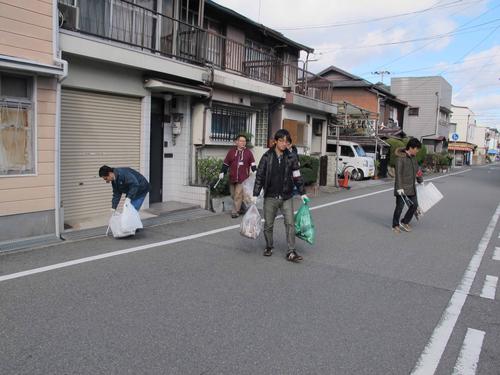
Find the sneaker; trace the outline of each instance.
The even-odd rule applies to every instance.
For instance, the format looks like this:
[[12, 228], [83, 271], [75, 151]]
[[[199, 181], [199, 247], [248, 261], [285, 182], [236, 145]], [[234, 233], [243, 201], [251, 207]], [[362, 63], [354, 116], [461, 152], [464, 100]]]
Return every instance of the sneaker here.
[[401, 223], [400, 225], [401, 229], [402, 229], [407, 232], [411, 232], [412, 230], [411, 226], [409, 224]]
[[268, 257], [272, 255], [272, 248], [265, 248], [264, 253], [263, 251], [263, 255]]
[[238, 218], [239, 216], [239, 214], [237, 213], [231, 213], [231, 217], [234, 218]]
[[289, 261], [294, 262], [298, 262], [303, 260], [303, 257], [297, 254], [296, 251], [292, 250], [293, 251], [288, 252], [286, 256], [286, 259]]
[[395, 226], [397, 227], [392, 227], [392, 231], [396, 234], [402, 233], [401, 232], [401, 231], [399, 227], [400, 226]]

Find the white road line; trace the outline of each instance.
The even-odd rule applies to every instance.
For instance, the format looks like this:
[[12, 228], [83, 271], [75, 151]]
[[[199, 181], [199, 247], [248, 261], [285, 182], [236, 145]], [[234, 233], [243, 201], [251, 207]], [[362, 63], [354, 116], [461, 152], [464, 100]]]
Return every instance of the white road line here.
[[491, 259], [496, 260], [500, 260], [500, 247], [495, 247], [495, 249], [494, 251], [493, 258]]
[[489, 275], [485, 276], [485, 281], [480, 296], [483, 298], [491, 299], [495, 299], [497, 285], [498, 283], [498, 277]]
[[476, 374], [477, 367], [485, 334], [485, 332], [469, 328], [468, 328], [463, 344], [456, 363], [453, 371], [453, 375], [472, 375]]
[[[231, 230], [239, 228], [241, 226], [238, 224], [196, 234], [164, 241], [149, 244], [131, 248], [120, 250], [88, 257], [37, 268], [6, 275], [0, 276], [0, 282], [32, 275], [58, 269], [98, 260], [135, 252], [142, 251], [158, 247], [186, 241], [203, 237]], [[343, 199], [325, 204], [311, 207], [311, 210], [314, 210], [326, 207], [343, 203], [349, 201], [363, 198], [393, 190], [393, 188], [387, 188], [379, 191]], [[430, 181], [470, 171], [471, 169], [465, 170], [429, 179], [426, 181]]]
[[476, 251], [471, 260], [465, 272], [459, 285], [452, 296], [440, 320], [435, 328], [416, 365], [411, 374], [417, 375], [430, 375], [434, 374], [436, 370], [461, 311], [470, 290], [484, 254], [494, 231], [500, 215], [500, 204], [499, 204], [485, 231]]

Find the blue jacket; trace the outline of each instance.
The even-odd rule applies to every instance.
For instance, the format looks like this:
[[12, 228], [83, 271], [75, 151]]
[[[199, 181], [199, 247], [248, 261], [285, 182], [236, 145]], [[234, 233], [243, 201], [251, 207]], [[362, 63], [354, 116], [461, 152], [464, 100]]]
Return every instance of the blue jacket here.
[[150, 189], [150, 185], [146, 178], [134, 169], [126, 167], [121, 168], [114, 168], [115, 179], [112, 183], [113, 191], [112, 208], [116, 209], [119, 203], [122, 194], [126, 194], [126, 196], [132, 200], [146, 195]]

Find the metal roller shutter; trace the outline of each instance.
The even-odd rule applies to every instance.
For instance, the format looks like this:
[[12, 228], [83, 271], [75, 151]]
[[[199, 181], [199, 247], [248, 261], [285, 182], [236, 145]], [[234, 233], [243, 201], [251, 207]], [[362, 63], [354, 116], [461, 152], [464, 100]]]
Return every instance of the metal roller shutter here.
[[111, 205], [112, 189], [110, 184], [106, 184], [98, 175], [98, 170], [101, 165], [106, 164], [113, 167], [126, 166], [139, 170], [140, 158], [141, 99], [137, 98], [125, 97], [107, 94], [63, 89], [61, 101], [61, 197], [63, 202], [65, 222], [70, 221], [74, 222], [84, 218], [90, 218], [108, 212]]

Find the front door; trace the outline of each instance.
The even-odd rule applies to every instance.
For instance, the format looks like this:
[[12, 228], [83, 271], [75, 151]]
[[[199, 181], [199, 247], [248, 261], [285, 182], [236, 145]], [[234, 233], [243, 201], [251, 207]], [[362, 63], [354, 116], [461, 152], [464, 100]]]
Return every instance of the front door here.
[[153, 97], [151, 105], [151, 120], [150, 143], [150, 182], [151, 186], [150, 197], [150, 203], [162, 202], [163, 174], [164, 126], [163, 127], [164, 111], [164, 103], [163, 99]]

